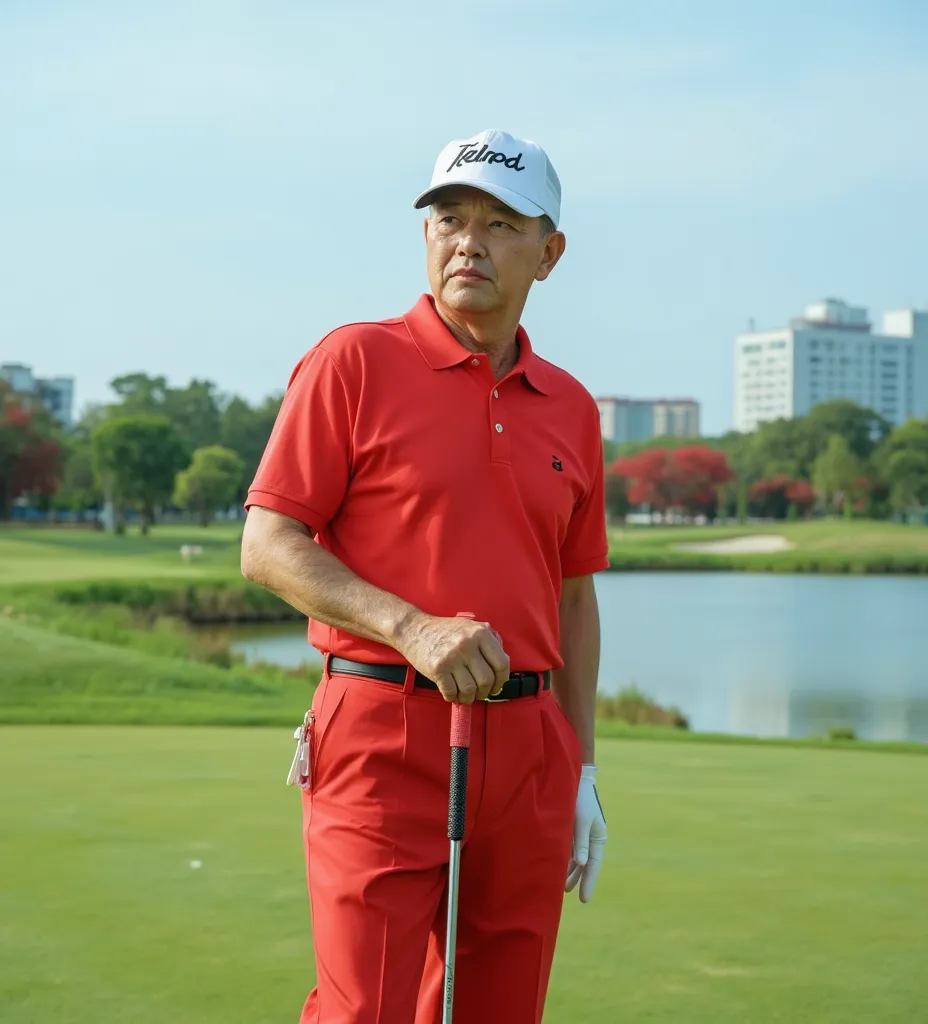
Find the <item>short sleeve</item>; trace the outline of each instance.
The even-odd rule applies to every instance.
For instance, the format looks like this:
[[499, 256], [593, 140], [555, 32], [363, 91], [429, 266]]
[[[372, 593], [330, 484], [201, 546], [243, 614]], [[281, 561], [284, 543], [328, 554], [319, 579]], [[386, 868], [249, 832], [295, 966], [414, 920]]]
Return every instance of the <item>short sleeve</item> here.
[[598, 440], [596, 460], [592, 467], [590, 486], [574, 509], [560, 553], [562, 576], [566, 578], [587, 575], [609, 568], [605, 507], [604, 478], [604, 465], [602, 439], [597, 429]]
[[321, 531], [336, 514], [346, 494], [351, 471], [353, 412], [356, 403], [351, 402], [344, 381], [332, 356], [318, 344], [307, 353], [293, 371], [277, 418], [246, 500], [246, 509], [256, 505], [272, 509], [304, 523], [316, 532]]

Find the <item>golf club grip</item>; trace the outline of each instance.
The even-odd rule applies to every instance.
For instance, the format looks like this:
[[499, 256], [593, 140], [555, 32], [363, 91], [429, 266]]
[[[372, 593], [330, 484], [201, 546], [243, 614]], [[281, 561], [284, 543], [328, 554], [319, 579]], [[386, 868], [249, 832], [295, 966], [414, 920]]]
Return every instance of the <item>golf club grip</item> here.
[[448, 823], [448, 838], [453, 841], [463, 840], [465, 828], [467, 783], [472, 709], [470, 705], [452, 704], [452, 710], [450, 740], [451, 750]]

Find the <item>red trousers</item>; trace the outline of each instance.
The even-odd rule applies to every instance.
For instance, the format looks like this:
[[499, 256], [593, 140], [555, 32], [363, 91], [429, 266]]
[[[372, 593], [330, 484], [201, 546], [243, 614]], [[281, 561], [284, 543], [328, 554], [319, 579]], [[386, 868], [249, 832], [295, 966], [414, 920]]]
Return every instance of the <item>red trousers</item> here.
[[[318, 981], [302, 1009], [301, 1024], [439, 1024], [441, 1015], [448, 846], [447, 832], [450, 706], [436, 691], [326, 673], [313, 699], [312, 780], [303, 797], [305, 843]], [[454, 1021], [459, 1024], [537, 1024], [541, 1021], [563, 901], [582, 756], [578, 738], [549, 690], [540, 695], [474, 706], [468, 784], [466, 830], [461, 863]]]

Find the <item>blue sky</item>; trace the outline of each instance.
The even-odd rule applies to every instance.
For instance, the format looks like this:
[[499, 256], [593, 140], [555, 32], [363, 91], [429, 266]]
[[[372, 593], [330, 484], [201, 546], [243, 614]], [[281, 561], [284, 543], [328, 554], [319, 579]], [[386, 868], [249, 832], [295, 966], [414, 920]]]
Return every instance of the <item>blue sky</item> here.
[[928, 305], [928, 6], [919, 0], [607, 3], [469, 0], [468, 4], [316, 2], [80, 3], [2, 0], [0, 15], [0, 361], [26, 361], [40, 374], [76, 376], [78, 406], [107, 398], [110, 378], [136, 369], [166, 375], [175, 384], [200, 376], [253, 400], [282, 387], [301, 353], [338, 323], [401, 314], [426, 287], [420, 216], [410, 205], [445, 142], [493, 126], [536, 140], [548, 150], [562, 180], [568, 251], [554, 275], [531, 294], [524, 319], [538, 350], [576, 375], [594, 394], [693, 396], [702, 402], [704, 429], [715, 434], [732, 425], [732, 338], [753, 317], [758, 326], [776, 326], [824, 295], [883, 309]]

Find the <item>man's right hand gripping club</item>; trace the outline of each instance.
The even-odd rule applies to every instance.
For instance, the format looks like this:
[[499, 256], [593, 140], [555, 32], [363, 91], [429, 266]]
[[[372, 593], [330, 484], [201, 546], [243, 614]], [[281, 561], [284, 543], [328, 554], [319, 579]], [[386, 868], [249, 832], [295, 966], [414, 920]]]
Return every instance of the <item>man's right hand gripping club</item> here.
[[405, 626], [398, 650], [416, 670], [435, 682], [445, 699], [450, 702], [472, 703], [498, 693], [510, 675], [510, 659], [503, 648], [500, 635], [488, 624], [460, 614], [454, 617], [418, 616]]

